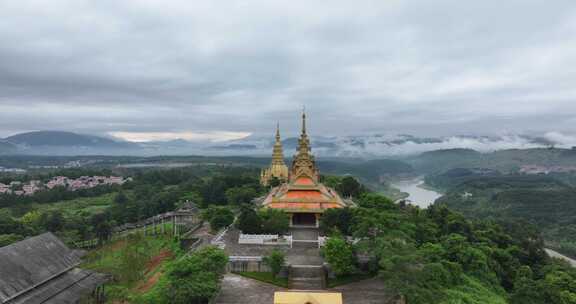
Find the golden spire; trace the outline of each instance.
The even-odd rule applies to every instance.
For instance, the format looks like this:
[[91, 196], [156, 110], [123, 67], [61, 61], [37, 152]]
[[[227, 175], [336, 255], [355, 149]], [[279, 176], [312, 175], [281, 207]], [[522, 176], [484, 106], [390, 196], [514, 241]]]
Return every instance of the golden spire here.
[[279, 123], [277, 123], [276, 130], [275, 138], [275, 142], [273, 147], [273, 151], [271, 164], [269, 168], [263, 169], [261, 173], [261, 177], [260, 181], [263, 186], [268, 186], [273, 178], [277, 178], [282, 182], [288, 179], [289, 172], [287, 167], [284, 161], [283, 149], [281, 140]]
[[276, 142], [280, 142], [280, 135], [279, 122], [277, 122], [276, 135]]
[[276, 130], [275, 143], [273, 149], [272, 164], [276, 164], [285, 165], [284, 161], [283, 150], [280, 134], [279, 123], [278, 121]]
[[311, 147], [309, 138], [306, 132], [306, 114], [304, 109], [302, 113], [302, 131], [300, 137], [298, 141], [298, 146], [297, 153], [294, 157], [292, 165], [291, 176], [292, 182], [301, 176], [306, 176], [312, 179], [316, 183], [319, 177], [318, 170], [315, 163], [314, 157], [311, 153]]
[[310, 142], [307, 134], [306, 133], [306, 116], [305, 109], [304, 107], [302, 114], [302, 132], [299, 141], [299, 145], [298, 149], [299, 153], [307, 153], [311, 151]]
[[302, 118], [302, 133], [305, 134], [306, 134], [306, 118], [305, 107], [303, 107]]

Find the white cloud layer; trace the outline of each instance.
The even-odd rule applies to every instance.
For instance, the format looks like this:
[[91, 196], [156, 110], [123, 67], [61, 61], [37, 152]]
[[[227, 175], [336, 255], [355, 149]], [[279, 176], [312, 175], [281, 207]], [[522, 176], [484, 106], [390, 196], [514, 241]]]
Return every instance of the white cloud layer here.
[[186, 132], [110, 132], [109, 135], [126, 141], [135, 142], [167, 141], [176, 140], [184, 140], [192, 142], [200, 141], [201, 142], [205, 141], [212, 142], [222, 142], [241, 139], [250, 136], [250, 133], [240, 132], [213, 131], [211, 132], [202, 133]]
[[309, 110], [311, 130], [321, 135], [362, 134], [368, 132], [386, 132], [440, 135], [562, 132], [576, 135], [576, 2], [572, 0], [509, 0], [505, 1], [409, 0], [308, 1], [222, 0], [198, 1], [159, 0], [52, 0], [49, 5], [42, 0], [2, 0], [0, 4], [0, 137], [23, 131], [56, 129], [99, 134], [123, 134], [137, 139], [189, 137], [230, 138], [218, 133], [245, 134], [268, 134], [278, 119], [287, 131], [296, 132], [298, 110], [305, 104]]

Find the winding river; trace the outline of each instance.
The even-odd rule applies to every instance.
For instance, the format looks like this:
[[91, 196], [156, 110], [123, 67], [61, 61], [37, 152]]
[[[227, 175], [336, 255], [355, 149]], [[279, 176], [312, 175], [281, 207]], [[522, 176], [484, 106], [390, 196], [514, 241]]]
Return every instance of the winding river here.
[[410, 194], [406, 199], [410, 201], [411, 203], [420, 207], [425, 208], [434, 203], [434, 201], [442, 195], [442, 194], [432, 190], [427, 189], [422, 187], [424, 183], [423, 178], [418, 178], [414, 179], [396, 182], [391, 185], [403, 192]]

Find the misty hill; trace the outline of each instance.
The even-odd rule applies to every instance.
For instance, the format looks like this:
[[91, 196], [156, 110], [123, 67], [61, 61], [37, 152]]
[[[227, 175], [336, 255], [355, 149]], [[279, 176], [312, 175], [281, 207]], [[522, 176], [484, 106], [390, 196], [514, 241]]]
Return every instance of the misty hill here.
[[74, 146], [97, 147], [126, 147], [131, 145], [125, 142], [120, 142], [107, 138], [90, 135], [79, 134], [70, 132], [60, 131], [37, 131], [33, 132], [23, 133], [11, 136], [5, 139], [7, 141], [15, 144], [29, 146], [29, 147], [48, 146]]
[[[387, 158], [394, 157], [415, 156], [421, 153], [439, 150], [459, 153], [469, 151], [470, 157], [479, 156], [475, 151], [482, 153], [488, 153], [499, 150], [512, 149], [521, 149], [544, 148], [555, 146], [561, 148], [570, 148], [574, 143], [566, 142], [555, 142], [542, 137], [525, 135], [487, 136], [462, 135], [454, 136], [421, 137], [404, 134], [397, 135], [391, 134], [359, 134], [357, 135], [329, 136], [311, 136], [311, 143], [314, 153], [321, 157], [331, 156], [336, 157]], [[239, 155], [269, 155], [274, 141], [273, 136], [259, 136], [254, 135], [244, 138], [221, 143], [204, 147], [205, 154], [212, 152], [220, 153], [224, 152]], [[284, 152], [290, 155], [296, 150], [298, 137], [288, 136], [283, 139]]]
[[114, 140], [107, 138], [91, 135], [79, 134], [71, 132], [59, 131], [37, 131], [18, 134], [5, 138], [3, 141], [17, 148], [8, 152], [11, 153], [35, 154], [54, 155], [89, 154], [106, 154], [108, 153], [115, 154], [140, 148], [137, 144]]
[[451, 149], [426, 152], [406, 160], [418, 171], [427, 174], [439, 174], [451, 169], [460, 168], [482, 168], [495, 170], [504, 173], [512, 173], [516, 172], [523, 166], [529, 165], [546, 166], [574, 166], [576, 163], [576, 149], [544, 148], [532, 148], [528, 149], [512, 149], [500, 150], [488, 153], [482, 153], [468, 149]]
[[[494, 151], [518, 147], [522, 149], [512, 149], [510, 153], [500, 153], [496, 158], [504, 160], [505, 167], [516, 158], [507, 154], [522, 154], [525, 149], [530, 149], [546, 147], [544, 143], [536, 138], [525, 136], [489, 137], [469, 136], [431, 137], [419, 137], [408, 135], [374, 135], [320, 136], [312, 137], [311, 141], [314, 154], [321, 160], [328, 157], [373, 159], [410, 157], [410, 162], [418, 171], [429, 172], [441, 171], [456, 167], [480, 167], [486, 155]], [[156, 141], [137, 143], [127, 142], [98, 136], [59, 131], [39, 131], [19, 134], [8, 137], [5, 141], [18, 146], [18, 151], [6, 147], [2, 149], [15, 153], [53, 155], [125, 155], [142, 156], [167, 155], [253, 156], [265, 157], [272, 154], [273, 136], [251, 136], [241, 139], [221, 142], [203, 141], [190, 141], [179, 139], [168, 141]], [[283, 140], [285, 156], [290, 157], [295, 153], [298, 138], [288, 137]], [[559, 149], [569, 154], [569, 149]], [[525, 155], [520, 159], [528, 159], [529, 155]], [[536, 151], [535, 155], [542, 154]]]
[[0, 154], [11, 154], [16, 152], [17, 150], [17, 146], [14, 144], [13, 143], [2, 140], [0, 140]]

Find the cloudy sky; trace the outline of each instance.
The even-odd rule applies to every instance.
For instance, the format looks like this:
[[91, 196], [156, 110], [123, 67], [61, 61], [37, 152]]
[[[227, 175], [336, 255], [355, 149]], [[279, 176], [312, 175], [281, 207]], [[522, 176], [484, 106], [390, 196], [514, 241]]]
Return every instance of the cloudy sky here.
[[313, 133], [325, 135], [344, 135], [387, 132], [420, 135], [539, 133], [576, 134], [576, 0], [488, 0], [482, 1], [438, 0], [311, 1], [227, 0], [194, 1], [154, 0], [1, 0], [0, 5], [0, 136], [35, 130], [68, 130], [85, 133], [114, 135], [135, 141], [174, 138], [222, 140], [242, 137], [250, 134], [269, 135], [278, 119], [288, 134], [297, 132], [299, 111], [305, 105], [311, 119], [310, 128]]

